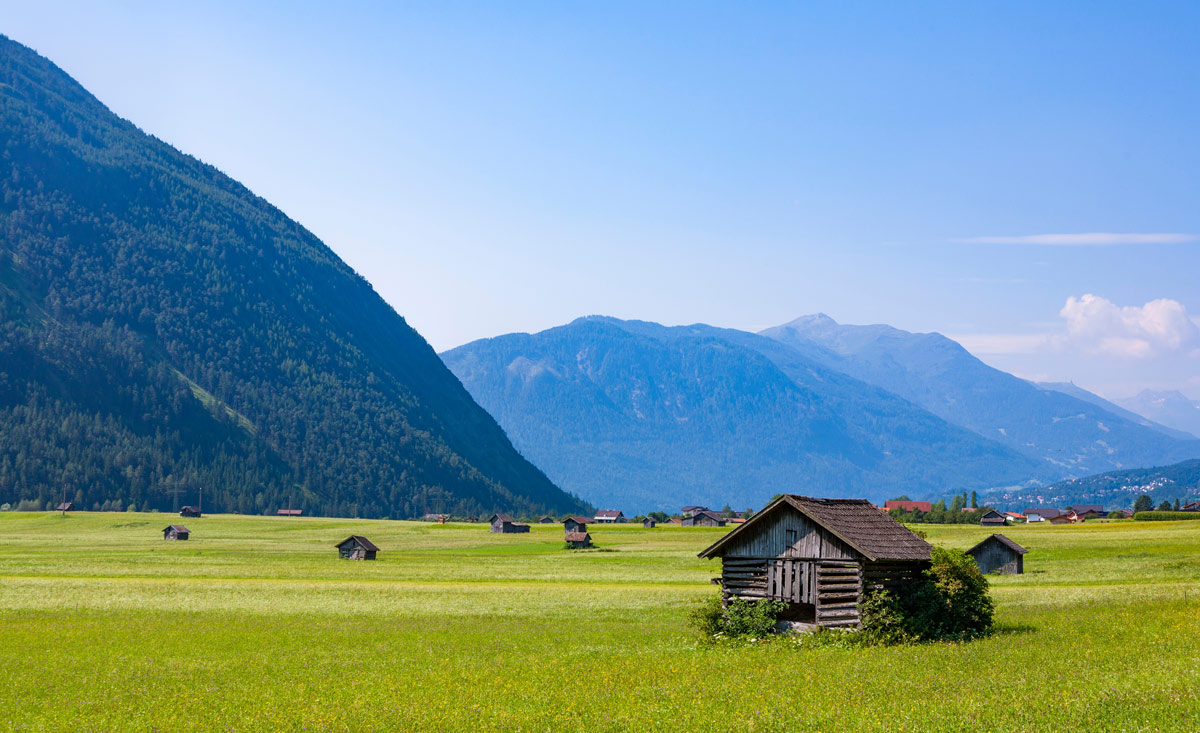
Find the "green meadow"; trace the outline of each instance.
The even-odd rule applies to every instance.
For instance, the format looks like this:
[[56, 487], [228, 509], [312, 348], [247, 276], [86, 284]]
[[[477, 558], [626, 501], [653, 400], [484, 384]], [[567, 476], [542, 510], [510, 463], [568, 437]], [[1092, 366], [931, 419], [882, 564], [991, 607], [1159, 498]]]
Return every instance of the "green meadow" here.
[[[1025, 730], [1200, 731], [1200, 522], [1125, 522], [1008, 528], [1004, 533], [1029, 548], [1024, 576], [992, 578], [998, 633], [980, 642], [869, 649], [801, 649], [782, 642], [732, 648], [700, 644], [686, 622], [688, 610], [709, 593], [719, 566], [695, 557], [725, 530], [631, 525], [594, 527], [595, 551], [565, 551], [559, 525], [534, 526], [528, 535], [492, 535], [484, 525], [330, 519], [217, 516], [183, 520], [169, 515], [119, 513], [38, 514], [7, 512], [0, 519], [0, 727], [13, 730], [545, 730]], [[352, 533], [366, 535], [382, 549], [376, 562], [340, 561], [332, 544]], [[989, 533], [975, 526], [922, 526], [934, 543], [965, 549]], [[188, 542], [163, 542], [160, 531], [167, 523], [185, 523], [194, 533]]]

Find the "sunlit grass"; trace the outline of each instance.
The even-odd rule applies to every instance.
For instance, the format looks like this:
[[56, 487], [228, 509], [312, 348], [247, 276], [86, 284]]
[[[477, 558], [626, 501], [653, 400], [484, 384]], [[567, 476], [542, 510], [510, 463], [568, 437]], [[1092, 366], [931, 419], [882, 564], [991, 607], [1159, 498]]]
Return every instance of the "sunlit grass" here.
[[[4, 515], [0, 523], [0, 728], [39, 730], [734, 730], [1200, 730], [1200, 666], [1200, 523], [1133, 523], [1002, 530], [1029, 549], [1026, 575], [994, 580], [1000, 633], [980, 642], [862, 650], [798, 650], [779, 644], [731, 649], [699, 645], [686, 626], [687, 609], [714, 589], [708, 581], [719, 568], [694, 556], [724, 532], [718, 529], [624, 526], [592, 529], [601, 551], [565, 552], [559, 526], [535, 526], [529, 535], [491, 535], [485, 525], [221, 516], [189, 520], [146, 514]], [[339, 561], [332, 544], [350, 533], [365, 534], [383, 549], [377, 563]], [[965, 548], [990, 533], [977, 527], [924, 527], [933, 542]], [[187, 543], [163, 542], [160, 527], [182, 520], [195, 537]]]

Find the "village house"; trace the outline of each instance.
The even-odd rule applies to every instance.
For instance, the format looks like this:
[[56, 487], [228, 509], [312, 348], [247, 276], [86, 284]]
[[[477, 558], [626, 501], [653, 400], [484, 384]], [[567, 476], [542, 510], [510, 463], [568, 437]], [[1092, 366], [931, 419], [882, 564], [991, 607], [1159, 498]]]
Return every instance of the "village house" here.
[[789, 606], [781, 618], [829, 627], [856, 627], [860, 625], [859, 604], [868, 590], [895, 588], [917, 580], [930, 563], [931, 545], [867, 501], [855, 499], [824, 499], [784, 494], [698, 555], [703, 559], [722, 558], [721, 584], [726, 602], [732, 598], [782, 600]]
[[1190, 503], [1184, 504], [1180, 507], [1180, 511], [1189, 512], [1200, 512], [1200, 502], [1192, 502]]
[[590, 534], [586, 532], [565, 532], [565, 543], [572, 549], [585, 549], [592, 546]]
[[590, 518], [579, 516], [571, 516], [564, 520], [563, 523], [565, 532], [587, 532]]
[[182, 525], [170, 525], [163, 529], [164, 540], [189, 540], [190, 530], [186, 527]]
[[297, 517], [302, 516], [303, 510], [299, 509], [279, 509], [277, 512], [277, 516], [293, 517]]
[[1001, 534], [992, 535], [965, 552], [974, 558], [981, 572], [985, 574], [996, 572], [1003, 575], [1023, 574], [1023, 556], [1028, 550]]
[[336, 544], [341, 559], [356, 560], [375, 560], [379, 548], [363, 536], [353, 535]]
[[932, 511], [932, 503], [927, 501], [889, 500], [885, 502], [884, 509], [889, 511], [893, 509], [899, 509], [908, 513], [919, 511], [924, 513], [928, 513]]
[[648, 516], [643, 519], [642, 523], [644, 528], [656, 528], [656, 520], [652, 517]]
[[684, 526], [694, 526], [721, 527], [725, 526], [725, 519], [717, 513], [710, 510], [705, 509], [693, 512], [690, 516], [684, 518], [681, 523]]
[[598, 510], [594, 518], [595, 523], [612, 523], [625, 522], [626, 520], [623, 514], [620, 510]]
[[182, 506], [178, 515], [183, 518], [198, 518], [202, 516], [200, 507], [190, 506]]
[[989, 510], [980, 517], [980, 525], [987, 526], [1005, 525], [1007, 521], [1006, 516], [995, 510]]
[[494, 514], [489, 520], [491, 533], [526, 533], [530, 531], [530, 525], [514, 521], [512, 517], [506, 514]]
[[1075, 505], [1068, 508], [1074, 512], [1080, 522], [1088, 519], [1099, 518], [1105, 516], [1102, 505]]
[[1046, 520], [1053, 525], [1058, 525], [1076, 523], [1080, 521], [1076, 514], [1072, 511], [1067, 510], [1056, 516], [1052, 517]]
[[1013, 523], [1018, 522], [1022, 522], [1026, 521], [1025, 515], [1015, 512], [1008, 511], [1003, 513], [1007, 520]]
[[1051, 508], [1031, 508], [1025, 510], [1024, 514], [1028, 523], [1033, 523], [1047, 521], [1067, 514], [1066, 510]]

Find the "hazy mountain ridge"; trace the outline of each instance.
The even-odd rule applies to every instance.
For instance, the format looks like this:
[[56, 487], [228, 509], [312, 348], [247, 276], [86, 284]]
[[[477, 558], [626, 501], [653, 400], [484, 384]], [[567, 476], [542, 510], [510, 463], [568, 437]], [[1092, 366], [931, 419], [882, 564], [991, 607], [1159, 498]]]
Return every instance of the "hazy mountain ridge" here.
[[1039, 387], [984, 364], [952, 340], [935, 333], [915, 334], [884, 325], [858, 326], [840, 324], [821, 313], [765, 330], [760, 333], [805, 353], [821, 363], [910, 400], [942, 418], [1056, 467], [1062, 477], [1137, 466], [1161, 465], [1200, 456], [1200, 441], [1179, 439], [1068, 394]]
[[517, 446], [560, 484], [593, 502], [612, 504], [637, 511], [696, 503], [756, 505], [783, 489], [835, 496], [872, 496], [908, 491], [1012, 484], [1039, 475], [1037, 462], [942, 420], [896, 396], [829, 369], [761, 336], [700, 325], [670, 328], [651, 323], [591, 317], [535, 334], [514, 334], [476, 341], [443, 353], [442, 357], [476, 399], [503, 425]]
[[321, 513], [408, 516], [429, 511], [578, 511], [584, 504], [562, 492], [515, 451], [494, 420], [475, 403], [423, 339], [335, 254], [302, 227], [222, 173], [144, 134], [116, 116], [53, 64], [24, 47], [0, 36], [0, 232], [0, 501], [58, 499], [63, 487], [85, 507], [114, 503], [164, 509], [204, 488], [206, 509], [261, 511], [288, 504]]
[[1190, 433], [1160, 424], [1144, 416], [1120, 406], [1076, 385], [1072, 382], [1030, 382], [1041, 389], [1060, 392], [1092, 404], [1136, 424], [1147, 427], [1179, 440], [1192, 440], [1197, 437]]
[[1193, 436], [1200, 436], [1200, 401], [1192, 400], [1177, 390], [1157, 391], [1147, 389], [1132, 397], [1116, 401], [1123, 407], [1148, 419], [1156, 421], [1175, 429], [1183, 431]]
[[1150, 494], [1156, 506], [1161, 502], [1180, 498], [1183, 503], [1200, 500], [1200, 459], [1194, 459], [1167, 466], [1121, 470], [1061, 481], [1048, 486], [1035, 489], [993, 491], [986, 494], [986, 498], [1000, 506], [1017, 510], [1030, 507], [1064, 507], [1074, 504], [1100, 504], [1108, 510], [1129, 509], [1140, 494]]

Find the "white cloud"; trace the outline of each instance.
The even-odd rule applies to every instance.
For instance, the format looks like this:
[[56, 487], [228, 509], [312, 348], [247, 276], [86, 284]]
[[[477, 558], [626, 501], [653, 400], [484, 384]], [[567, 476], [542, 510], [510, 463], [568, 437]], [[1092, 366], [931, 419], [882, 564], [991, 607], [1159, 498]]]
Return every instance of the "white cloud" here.
[[1087, 294], [1079, 298], [1069, 297], [1059, 315], [1066, 320], [1066, 332], [1056, 336], [1054, 340], [1058, 346], [1070, 349], [1080, 349], [1091, 355], [1107, 355], [1141, 359], [1174, 354], [1200, 354], [1200, 328], [1189, 316], [1183, 304], [1171, 299], [1158, 299], [1141, 306], [1119, 306], [1102, 297]]
[[974, 244], [1022, 244], [1052, 246], [1100, 246], [1162, 244], [1178, 244], [1200, 241], [1200, 235], [1185, 233], [1114, 233], [1095, 232], [1089, 233], [1043, 234], [1012, 236], [987, 236], [953, 239], [952, 242]]

